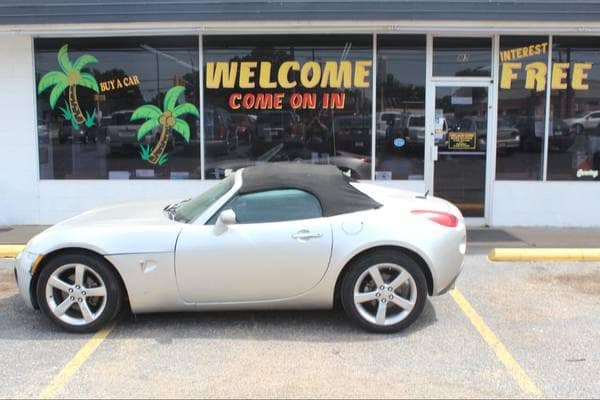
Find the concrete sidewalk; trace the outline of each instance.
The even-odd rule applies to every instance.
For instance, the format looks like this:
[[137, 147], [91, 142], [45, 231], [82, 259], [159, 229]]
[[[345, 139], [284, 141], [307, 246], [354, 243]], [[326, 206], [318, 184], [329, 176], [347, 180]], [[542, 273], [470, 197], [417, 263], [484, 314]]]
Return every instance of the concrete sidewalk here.
[[30, 239], [34, 236], [49, 227], [45, 225], [26, 225], [8, 226], [4, 226], [0, 225], [0, 244], [25, 244]]
[[502, 228], [473, 228], [468, 230], [468, 252], [472, 254], [480, 254], [487, 253], [495, 248], [524, 248], [587, 249], [600, 248], [600, 228], [562, 228], [540, 227], [531, 228], [513, 227], [506, 227]]

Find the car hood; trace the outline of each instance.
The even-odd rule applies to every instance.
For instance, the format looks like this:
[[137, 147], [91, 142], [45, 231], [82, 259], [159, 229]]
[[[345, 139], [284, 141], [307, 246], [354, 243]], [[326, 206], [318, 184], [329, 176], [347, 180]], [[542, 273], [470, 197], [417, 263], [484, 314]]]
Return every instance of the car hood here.
[[141, 224], [145, 225], [164, 224], [172, 223], [163, 210], [165, 206], [174, 202], [173, 198], [167, 200], [158, 200], [150, 201], [121, 203], [95, 208], [63, 221], [55, 225], [52, 229], [70, 228], [78, 226], [101, 225], [120, 225]]
[[27, 251], [38, 254], [47, 254], [58, 249], [67, 248], [84, 248], [104, 255], [113, 254], [144, 253], [170, 252], [174, 251], [176, 239], [183, 225], [170, 219], [162, 209], [173, 201], [161, 200], [118, 204], [96, 208], [85, 212], [56, 224], [33, 238], [27, 245]]

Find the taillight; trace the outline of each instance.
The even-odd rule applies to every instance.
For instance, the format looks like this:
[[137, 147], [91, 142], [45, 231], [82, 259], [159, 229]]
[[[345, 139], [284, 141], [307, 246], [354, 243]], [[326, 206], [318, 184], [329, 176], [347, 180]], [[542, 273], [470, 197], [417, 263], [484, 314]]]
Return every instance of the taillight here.
[[411, 213], [415, 215], [420, 215], [426, 218], [443, 226], [450, 227], [456, 227], [458, 224], [458, 218], [452, 214], [444, 212], [428, 210], [412, 210]]
[[221, 126], [220, 128], [219, 126], [219, 135], [222, 139], [224, 137], [225, 133], [225, 128]]

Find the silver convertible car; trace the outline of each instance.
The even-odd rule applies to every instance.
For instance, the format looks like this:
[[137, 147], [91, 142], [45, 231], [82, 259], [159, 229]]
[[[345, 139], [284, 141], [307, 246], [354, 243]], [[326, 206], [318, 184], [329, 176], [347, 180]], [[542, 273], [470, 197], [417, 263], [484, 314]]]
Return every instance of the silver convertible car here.
[[328, 309], [339, 303], [352, 321], [372, 332], [395, 332], [409, 326], [422, 312], [428, 295], [440, 295], [452, 288], [461, 270], [466, 247], [466, 235], [463, 217], [455, 206], [439, 198], [352, 181], [335, 167], [297, 164], [272, 164], [240, 169], [195, 198], [169, 204], [162, 202], [129, 203], [94, 209], [62, 222], [34, 237], [17, 257], [15, 273], [21, 295], [30, 307], [39, 309], [60, 327], [73, 332], [94, 332], [115, 318], [121, 309], [128, 306], [133, 313], [256, 309]]

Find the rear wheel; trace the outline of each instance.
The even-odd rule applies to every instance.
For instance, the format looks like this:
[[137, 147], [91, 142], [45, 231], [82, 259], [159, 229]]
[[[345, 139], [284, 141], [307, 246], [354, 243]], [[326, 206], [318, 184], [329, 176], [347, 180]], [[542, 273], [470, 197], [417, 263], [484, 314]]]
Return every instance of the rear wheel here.
[[67, 331], [80, 333], [93, 332], [97, 330], [114, 319], [120, 310], [123, 299], [122, 290], [117, 276], [110, 266], [100, 258], [85, 254], [70, 254], [51, 259], [41, 272], [36, 289], [37, 299], [41, 309], [52, 321]]
[[355, 260], [349, 267], [348, 273], [344, 276], [341, 287], [341, 300], [345, 311], [349, 318], [368, 331], [379, 333], [390, 333], [397, 332], [407, 327], [414, 322], [421, 313], [424, 307], [427, 295], [427, 287], [424, 275], [418, 264], [411, 258], [403, 253], [392, 251], [380, 251]]

